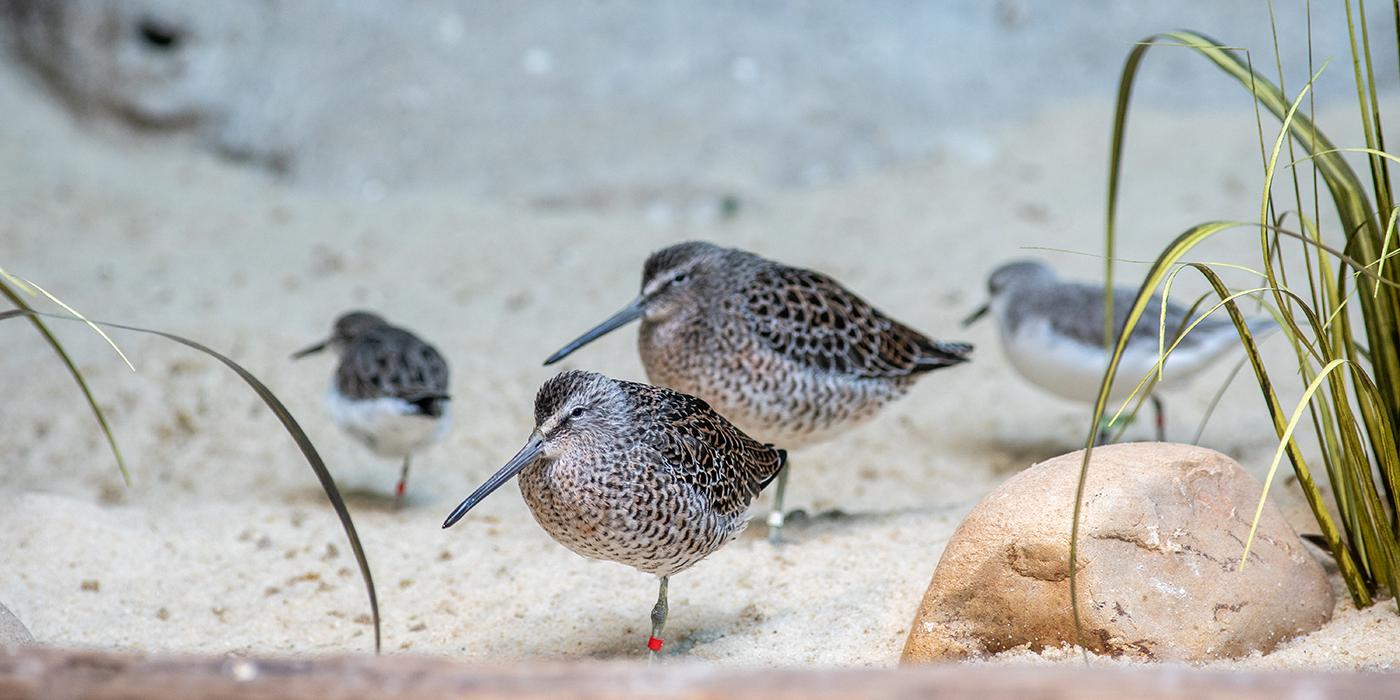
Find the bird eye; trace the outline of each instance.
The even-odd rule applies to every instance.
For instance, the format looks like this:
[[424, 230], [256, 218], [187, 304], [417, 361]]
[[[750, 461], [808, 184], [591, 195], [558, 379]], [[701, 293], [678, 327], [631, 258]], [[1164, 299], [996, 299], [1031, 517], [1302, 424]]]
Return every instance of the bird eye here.
[[676, 274], [672, 281], [672, 282], [678, 284], [682, 284], [686, 282], [688, 278], [688, 274], [684, 272]]
[[571, 418], [578, 418], [582, 416], [585, 412], [585, 408], [581, 406], [572, 408], [569, 414]]

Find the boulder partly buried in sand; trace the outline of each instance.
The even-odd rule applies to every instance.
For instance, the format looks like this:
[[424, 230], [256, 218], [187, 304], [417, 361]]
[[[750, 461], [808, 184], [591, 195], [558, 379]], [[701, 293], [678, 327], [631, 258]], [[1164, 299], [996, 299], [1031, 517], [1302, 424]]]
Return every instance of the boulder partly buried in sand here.
[[0, 648], [32, 645], [35, 641], [27, 628], [4, 605], [0, 603]]
[[[1078, 583], [1084, 645], [1097, 653], [1144, 659], [1195, 661], [1269, 652], [1282, 640], [1314, 630], [1329, 620], [1335, 599], [1325, 573], [1271, 503], [1266, 505], [1244, 570], [1237, 569], [1262, 486], [1229, 457], [1205, 448], [1167, 443], [1139, 443], [1098, 447], [1093, 454], [1081, 515]], [[902, 656], [905, 663], [965, 658], [1021, 647], [1037, 650], [1074, 643], [1075, 633], [1069, 598], [1068, 547], [1075, 491], [1083, 455], [1082, 450], [1037, 464], [998, 487], [972, 510], [949, 541], [914, 621]]]

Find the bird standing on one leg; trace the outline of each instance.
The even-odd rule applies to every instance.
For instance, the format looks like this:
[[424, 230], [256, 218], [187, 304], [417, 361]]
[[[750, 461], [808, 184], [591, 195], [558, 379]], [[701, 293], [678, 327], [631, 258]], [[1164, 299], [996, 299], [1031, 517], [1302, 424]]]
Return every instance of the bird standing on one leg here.
[[[1033, 384], [1060, 397], [1091, 404], [1096, 401], [1109, 356], [1104, 337], [1104, 287], [1100, 284], [1061, 280], [1049, 266], [1037, 260], [1017, 260], [998, 267], [988, 278], [989, 302], [964, 320], [966, 327], [990, 311], [996, 318], [1004, 351], [1018, 373]], [[1163, 366], [1163, 387], [1186, 382], [1239, 344], [1238, 333], [1229, 318], [1212, 316], [1200, 322], [1176, 345]], [[1140, 380], [1156, 372], [1162, 299], [1154, 294], [1129, 336], [1109, 398], [1116, 403], [1128, 399]], [[1113, 304], [1115, 334], [1120, 333], [1138, 293], [1135, 288], [1116, 287]], [[1176, 334], [1192, 322], [1183, 306], [1166, 304], [1164, 350], [1170, 347]], [[1166, 439], [1165, 408], [1161, 398], [1154, 393], [1150, 396], [1156, 413], [1155, 425], [1159, 442]], [[1256, 339], [1279, 328], [1271, 318], [1261, 317], [1246, 321]], [[1109, 426], [1100, 426], [1100, 443], [1106, 439]]]
[[522, 449], [452, 512], [442, 526], [450, 527], [493, 491], [518, 474], [520, 490], [535, 520], [558, 542], [581, 556], [625, 564], [660, 578], [659, 596], [652, 613], [652, 633], [647, 647], [658, 653], [668, 612], [667, 593], [669, 577], [695, 564], [737, 536], [748, 525], [748, 505], [782, 468], [787, 453], [751, 439], [697, 398], [663, 388], [612, 379], [594, 372], [568, 371], [545, 382], [535, 400], [535, 429]]
[[326, 398], [327, 409], [334, 422], [379, 455], [402, 460], [401, 476], [395, 491], [395, 507], [402, 505], [412, 454], [439, 440], [445, 433], [449, 423], [448, 365], [436, 349], [408, 331], [391, 325], [380, 316], [362, 310], [345, 314], [336, 320], [331, 338], [294, 353], [294, 360], [329, 348], [339, 354], [339, 363]]
[[[791, 448], [820, 442], [869, 419], [884, 405], [902, 396], [923, 373], [965, 362], [973, 346], [964, 343], [935, 341], [888, 317], [831, 278], [819, 272], [788, 266], [744, 251], [701, 242], [685, 242], [655, 252], [645, 261], [640, 295], [620, 311], [549, 357], [544, 364], [552, 364], [608, 332], [640, 317], [639, 352], [651, 382], [703, 398], [721, 414], [758, 439]], [[778, 479], [774, 513], [769, 518], [771, 541], [780, 541], [787, 468]]]

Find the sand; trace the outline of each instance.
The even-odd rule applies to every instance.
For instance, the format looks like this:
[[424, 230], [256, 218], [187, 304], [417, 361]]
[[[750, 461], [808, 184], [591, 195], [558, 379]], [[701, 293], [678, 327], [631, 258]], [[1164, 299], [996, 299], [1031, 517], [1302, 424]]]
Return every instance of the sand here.
[[[563, 657], [641, 657], [655, 581], [621, 565], [584, 560], [554, 543], [533, 523], [514, 487], [501, 490], [452, 531], [438, 528], [447, 511], [514, 452], [530, 431], [533, 391], [551, 373], [538, 360], [634, 294], [644, 254], [673, 241], [700, 237], [828, 271], [894, 315], [931, 334], [978, 343], [975, 363], [930, 375], [873, 423], [832, 443], [795, 453], [789, 505], [848, 514], [791, 528], [791, 543], [775, 551], [760, 526], [672, 582], [668, 649], [678, 656], [730, 665], [892, 666], [943, 545], [963, 514], [994, 485], [1032, 462], [1077, 448], [1086, 434], [1087, 408], [1045, 397], [1016, 378], [998, 349], [990, 324], [962, 330], [956, 322], [981, 302], [982, 276], [999, 261], [1037, 245], [1096, 254], [1100, 249], [1108, 103], [1101, 95], [1056, 101], [1034, 115], [986, 124], [976, 158], [949, 154], [817, 186], [744, 190], [735, 218], [697, 217], [621, 193], [603, 203], [551, 206], [529, 198], [465, 199], [450, 188], [422, 187], [377, 198], [298, 188], [175, 143], [80, 124], [7, 71], [0, 71], [0, 102], [7, 106], [0, 138], [0, 265], [38, 281], [90, 316], [181, 332], [232, 354], [282, 396], [324, 454], [349, 498], [380, 588], [386, 650], [495, 661]], [[107, 409], [132, 467], [133, 486], [124, 487], [99, 433], [64, 371], [24, 322], [11, 321], [0, 358], [0, 597], [44, 644], [158, 652], [329, 653], [370, 649], [367, 603], [337, 523], [308, 468], [258, 399], [218, 364], [160, 339], [118, 334], [135, 374], [80, 326], [55, 324]], [[289, 352], [324, 336], [334, 315], [354, 305], [377, 309], [436, 343], [452, 362], [455, 426], [446, 441], [418, 458], [405, 511], [388, 508], [397, 466], [375, 458], [335, 431], [319, 403], [331, 370], [328, 358], [291, 362]], [[1124, 258], [1147, 259], [1174, 234], [1203, 219], [1251, 217], [1257, 209], [1258, 153], [1252, 114], [1223, 106], [1197, 111], [1137, 110], [1123, 202]], [[1357, 612], [1340, 595], [1334, 622], [1268, 656], [1223, 664], [1232, 667], [1381, 669], [1400, 660], [1400, 619], [1392, 602]], [[1230, 389], [1202, 441], [1262, 473], [1274, 440], [1256, 390], [1243, 380]], [[567, 365], [642, 380], [632, 332], [624, 330], [569, 358]], [[1188, 438], [1227, 367], [1168, 397], [1174, 438]], [[1258, 241], [1245, 231], [1210, 243], [1199, 259], [1247, 261]], [[1093, 276], [1099, 263], [1089, 256], [1043, 253], [1069, 274]], [[1273, 492], [1299, 530], [1311, 529], [1290, 481]], [[1070, 652], [1003, 654], [994, 663], [1078, 662]], [[1354, 106], [1325, 113], [1331, 122], [1352, 124]], [[1286, 369], [1279, 372], [1285, 402], [1299, 395]], [[1138, 424], [1128, 438], [1146, 439], [1151, 428]]]

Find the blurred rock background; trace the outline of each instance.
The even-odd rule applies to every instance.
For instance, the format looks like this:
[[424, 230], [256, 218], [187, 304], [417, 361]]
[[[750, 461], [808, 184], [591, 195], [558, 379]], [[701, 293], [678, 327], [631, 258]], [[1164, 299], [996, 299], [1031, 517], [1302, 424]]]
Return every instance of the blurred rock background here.
[[[1124, 57], [1134, 41], [1156, 31], [1188, 26], [1257, 52], [1271, 44], [1267, 5], [1261, 1], [1152, 3], [1097, 0], [1070, 3], [999, 0], [820, 2], [777, 0], [691, 3], [427, 0], [0, 0], [10, 67], [23, 70], [40, 86], [85, 120], [122, 123], [139, 132], [181, 138], [305, 187], [355, 190], [372, 199], [403, 188], [442, 188], [477, 197], [521, 196], [558, 208], [647, 205], [660, 197], [716, 213], [743, 189], [817, 185], [913, 160], [952, 158], [985, 165], [997, 161], [1001, 146], [981, 128], [1085, 95], [1111, 98]], [[1140, 82], [1145, 105], [1250, 107], [1245, 94], [1202, 60], [1177, 49], [1159, 49]], [[1320, 99], [1354, 99], [1343, 14], [1330, 6], [1313, 10], [1316, 64], [1333, 59]], [[1305, 3], [1282, 1], [1277, 9], [1291, 90], [1306, 80]], [[1377, 49], [1383, 89], [1398, 83], [1388, 40]], [[1273, 55], [1253, 55], [1254, 63], [1273, 69]]]

